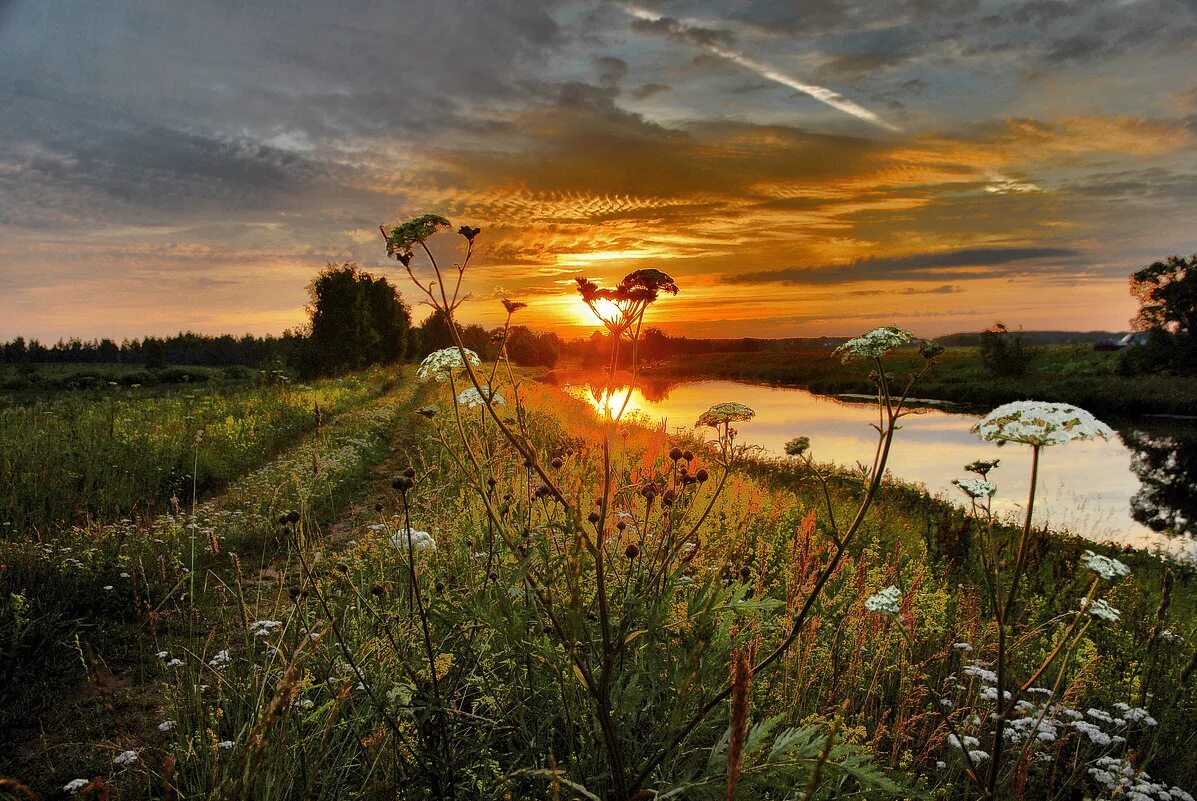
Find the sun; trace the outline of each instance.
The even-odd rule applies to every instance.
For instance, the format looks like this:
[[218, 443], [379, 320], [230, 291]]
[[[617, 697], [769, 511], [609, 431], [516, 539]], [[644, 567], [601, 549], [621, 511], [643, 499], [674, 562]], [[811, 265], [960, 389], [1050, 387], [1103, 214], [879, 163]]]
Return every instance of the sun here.
[[593, 312], [582, 298], [575, 296], [572, 310], [577, 318], [583, 325], [594, 326], [602, 325], [595, 312], [607, 319], [617, 320], [620, 316], [620, 312], [616, 304], [610, 300], [602, 299], [595, 300]]

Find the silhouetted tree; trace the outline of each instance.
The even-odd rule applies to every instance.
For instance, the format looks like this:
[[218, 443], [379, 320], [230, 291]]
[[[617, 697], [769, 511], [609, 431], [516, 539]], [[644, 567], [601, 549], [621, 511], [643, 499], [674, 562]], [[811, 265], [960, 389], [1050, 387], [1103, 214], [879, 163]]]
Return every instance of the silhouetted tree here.
[[1010, 332], [1002, 322], [997, 322], [980, 334], [980, 353], [982, 362], [992, 376], [1012, 377], [1025, 375], [1031, 362], [1036, 354], [1021, 332], [1015, 334]]
[[410, 313], [396, 288], [383, 277], [376, 277], [351, 263], [330, 264], [308, 285], [310, 329], [305, 372], [319, 374], [335, 373], [345, 369], [358, 369], [372, 364], [397, 362], [405, 356], [410, 326]]
[[1130, 292], [1140, 301], [1140, 308], [1132, 323], [1136, 330], [1149, 332], [1147, 344], [1125, 348], [1119, 358], [1119, 371], [1125, 374], [1152, 372], [1168, 372], [1185, 375], [1197, 374], [1197, 254], [1186, 259], [1173, 256], [1140, 269], [1131, 275]]

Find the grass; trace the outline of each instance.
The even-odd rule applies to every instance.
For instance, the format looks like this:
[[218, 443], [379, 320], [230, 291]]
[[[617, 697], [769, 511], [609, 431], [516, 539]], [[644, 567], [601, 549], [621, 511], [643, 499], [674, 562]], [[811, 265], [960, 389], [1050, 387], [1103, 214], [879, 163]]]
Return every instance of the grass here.
[[[447, 390], [403, 376], [397, 389], [361, 379], [320, 432], [292, 430], [229, 466], [222, 493], [196, 506], [128, 521], [94, 513], [77, 528], [53, 523], [6, 538], [0, 558], [0, 632], [6, 645], [0, 769], [49, 796], [77, 777], [92, 782], [86, 793], [132, 798], [427, 798], [472, 798], [601, 796], [610, 779], [600, 728], [573, 654], [599, 648], [593, 576], [585, 566], [584, 520], [602, 464], [603, 428], [586, 406], [545, 385], [527, 383], [510, 415], [584, 516], [572, 523], [539, 488], [541, 480], [475, 411], [456, 422]], [[990, 659], [996, 635], [984, 612], [975, 521], [905, 485], [886, 481], [858, 537], [828, 581], [815, 618], [775, 668], [748, 683], [651, 772], [648, 787], [676, 798], [724, 798], [732, 762], [740, 762], [737, 799], [833, 796], [971, 798], [960, 751], [949, 747], [937, 706], [943, 697], [962, 710], [980, 704], [985, 682], [965, 672], [972, 659]], [[626, 607], [612, 707], [628, 762], [641, 763], [728, 678], [731, 665], [776, 643], [830, 552], [825, 515], [850, 516], [862, 494], [861, 481], [844, 472], [831, 474], [828, 508], [818, 482], [792, 462], [749, 461], [725, 478], [710, 445], [627, 424], [615, 437], [616, 505], [631, 523], [611, 532], [609, 578]], [[1129, 742], [1101, 747], [1062, 720], [1058, 737], [1010, 781], [1008, 797], [1061, 798], [1100, 792], [1088, 770], [1098, 757], [1124, 755], [1174, 784], [1192, 788], [1197, 693], [1191, 680], [1197, 606], [1193, 571], [1135, 554], [1118, 554], [1134, 571], [1103, 594], [1123, 612], [1121, 624], [1089, 624], [1053, 689], [1069, 710], [1112, 710], [1117, 702], [1146, 707], [1160, 725], [1115, 727]], [[1031, 560], [1016, 668], [1024, 675], [1049, 653], [1088, 581], [1076, 567], [1084, 541], [1042, 537]], [[630, 588], [645, 580], [644, 556], [625, 555], [658, 525], [688, 526], [709, 503], [693, 554], [669, 573], [652, 603], [639, 603]], [[711, 481], [682, 486], [669, 510], [637, 494], [646, 481], [679, 476], [673, 447], [694, 451], [687, 470], [709, 469]], [[192, 428], [180, 425], [170, 447], [148, 450], [157, 437], [129, 440], [99, 465], [144, 459], [148, 465], [190, 453]], [[891, 584], [901, 587], [905, 624], [863, 609], [864, 598]], [[249, 431], [287, 425], [265, 395], [241, 398]], [[189, 419], [146, 399], [128, 402], [129, 426], [151, 428], [161, 417]], [[475, 483], [453, 438], [463, 433], [495, 484]], [[553, 593], [558, 620], [548, 621], [529, 584], [530, 564]], [[413, 554], [400, 534], [408, 527], [433, 533], [437, 549]], [[505, 543], [486, 511], [491, 501], [523, 536]], [[72, 444], [51, 416], [26, 424]], [[59, 458], [46, 446], [31, 451], [23, 471]], [[36, 487], [3, 506], [10, 517], [39, 497]], [[391, 481], [409, 467], [413, 487], [397, 491]], [[431, 404], [442, 410], [431, 422], [413, 412]], [[112, 760], [127, 749], [139, 756], [126, 766]], [[104, 401], [92, 400], [91, 416], [104, 420]]]
[[[1015, 400], [1028, 399], [1072, 403], [1097, 414], [1127, 417], [1146, 414], [1192, 414], [1197, 405], [1197, 378], [1154, 375], [1125, 377], [1115, 373], [1118, 353], [1093, 350], [1083, 345], [1039, 346], [1027, 374], [1020, 377], [992, 377], [982, 364], [978, 348], [949, 347], [932, 375], [919, 384], [919, 395], [984, 409]], [[830, 349], [785, 352], [700, 354], [656, 364], [646, 371], [649, 376], [716, 377], [804, 387], [821, 394], [873, 394], [873, 388], [859, 371], [843, 365]], [[915, 351], [896, 351], [891, 360], [893, 371], [900, 374], [916, 371], [923, 360]]]
[[166, 511], [172, 506], [185, 506], [239, 476], [317, 426], [317, 414], [328, 419], [388, 390], [391, 373], [378, 370], [347, 378], [320, 381], [310, 385], [268, 384], [201, 388], [155, 396], [138, 396], [117, 388], [101, 394], [67, 393], [26, 404], [0, 408], [0, 523], [7, 536], [39, 538], [62, 526], [106, 522]]

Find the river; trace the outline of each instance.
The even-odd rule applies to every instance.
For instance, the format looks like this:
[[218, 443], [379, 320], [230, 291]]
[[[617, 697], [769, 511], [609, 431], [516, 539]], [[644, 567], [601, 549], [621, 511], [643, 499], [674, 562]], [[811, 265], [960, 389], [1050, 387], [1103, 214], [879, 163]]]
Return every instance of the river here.
[[[1035, 511], [1036, 524], [1087, 538], [1166, 553], [1178, 559], [1197, 560], [1197, 541], [1192, 537], [1197, 515], [1197, 436], [1192, 425], [1118, 424], [1119, 437], [1110, 441], [1080, 441], [1043, 450]], [[655, 381], [633, 390], [626, 411], [653, 425], [664, 421], [669, 429], [692, 426], [698, 415], [715, 403], [737, 400], [756, 411], [755, 419], [738, 425], [739, 442], [760, 447], [770, 455], [782, 455], [784, 442], [797, 435], [809, 436], [814, 459], [844, 465], [871, 461], [876, 441], [874, 405], [815, 395], [803, 389], [721, 380], [701, 380], [677, 383]], [[1000, 458], [1000, 466], [989, 477], [1000, 488], [993, 505], [1002, 515], [1020, 519], [1028, 490], [1031, 448], [1018, 445], [1001, 446], [981, 441], [969, 431], [979, 416], [926, 406], [901, 421], [888, 467], [893, 476], [925, 486], [928, 491], [962, 505], [966, 499], [950, 481], [967, 476], [962, 465], [978, 459]], [[600, 409], [605, 402], [600, 384], [574, 379], [563, 384], [566, 391]], [[611, 393], [617, 409], [629, 392], [626, 386]]]

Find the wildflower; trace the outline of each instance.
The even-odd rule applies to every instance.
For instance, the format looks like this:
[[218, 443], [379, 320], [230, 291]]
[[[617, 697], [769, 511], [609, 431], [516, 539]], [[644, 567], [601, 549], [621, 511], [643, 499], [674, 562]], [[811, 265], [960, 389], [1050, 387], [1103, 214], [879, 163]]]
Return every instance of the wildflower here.
[[988, 752], [979, 749], [975, 749], [968, 752], [969, 757], [972, 763], [977, 764], [990, 758]]
[[965, 652], [971, 652], [973, 648], [970, 643], [964, 642], [956, 642], [958, 643], [953, 643], [952, 647], [955, 649], [961, 650]]
[[64, 791], [72, 795], [76, 794], [81, 789], [90, 783], [88, 779], [80, 778], [69, 781], [62, 789]]
[[119, 754], [113, 761], [115, 765], [128, 765], [138, 761], [138, 753], [134, 750], [126, 750]]
[[1074, 720], [1071, 725], [1083, 734], [1087, 736], [1090, 741], [1097, 745], [1106, 746], [1112, 743], [1111, 737], [1095, 725], [1082, 720]]
[[1117, 702], [1114, 706], [1121, 714], [1123, 720], [1129, 722], [1141, 722], [1150, 727], [1155, 727], [1159, 723], [1144, 709], [1130, 706], [1121, 702]]
[[997, 676], [995, 672], [989, 670], [974, 662], [964, 667], [963, 671], [966, 675], [978, 678], [985, 683], [996, 684], [997, 680]]
[[992, 459], [990, 460], [976, 460], [964, 466], [965, 471], [976, 473], [984, 478], [989, 472], [998, 467], [1000, 459]]
[[183, 666], [184, 663], [181, 659], [175, 658], [168, 661], [165, 666], [168, 667], [178, 667]]
[[268, 636], [283, 625], [282, 621], [270, 620], [258, 620], [250, 625], [250, 633], [254, 636]]
[[1068, 443], [1072, 441], [1099, 438], [1107, 439], [1114, 436], [1114, 431], [1085, 410], [1068, 404], [1031, 401], [1019, 401], [1002, 405], [993, 410], [973, 427], [972, 431], [986, 441], [1023, 443], [1035, 446], [1048, 446]]
[[402, 529], [389, 539], [395, 548], [402, 550], [407, 550], [409, 539], [412, 548], [416, 551], [431, 550], [436, 550], [436, 542], [430, 533], [421, 531], [406, 529]]
[[1088, 568], [1096, 573], [1102, 578], [1109, 580], [1119, 577], [1129, 575], [1130, 570], [1128, 566], [1116, 559], [1095, 553], [1087, 549], [1082, 556], [1081, 561]]
[[114, 586], [112, 585], [106, 585], [101, 588], [105, 591], [112, 591], [114, 590]]
[[175, 722], [171, 720], [166, 720], [158, 725], [159, 731], [166, 732], [173, 730], [175, 726]]
[[523, 302], [515, 301], [505, 298], [501, 302], [508, 314], [513, 314], [518, 311], [527, 307], [527, 303]]
[[963, 738], [963, 747], [960, 739], [954, 734], [949, 734], [946, 741], [955, 748], [963, 750], [965, 747], [970, 748], [974, 748], [980, 744], [978, 738], [967, 734]]
[[159, 651], [161, 652], [157, 652], [156, 656], [161, 659], [166, 659], [169, 655], [170, 654], [166, 651]]
[[997, 486], [982, 478], [978, 479], [956, 479], [951, 482], [962, 490], [966, 495], [975, 500], [979, 500], [993, 496], [997, 490]]
[[865, 608], [870, 611], [898, 616], [900, 610], [899, 602], [901, 597], [901, 591], [895, 586], [891, 586], [871, 596], [865, 602]]
[[208, 662], [213, 667], [229, 663], [230, 661], [230, 655], [228, 650], [221, 650], [215, 654], [213, 658]]
[[506, 401], [502, 395], [488, 387], [479, 388], [469, 387], [457, 395], [457, 403], [469, 409], [479, 408], [487, 404], [488, 399], [492, 405], [505, 405]]
[[386, 241], [387, 255], [395, 258], [406, 266], [410, 262], [413, 246], [422, 243], [442, 229], [451, 228], [449, 221], [443, 217], [433, 214], [427, 214], [393, 227], [389, 233], [383, 230]]
[[869, 358], [879, 358], [885, 355], [891, 349], [910, 342], [915, 337], [909, 332], [893, 326], [885, 326], [873, 330], [859, 337], [849, 340], [835, 349], [834, 353], [841, 355], [842, 362], [846, 364], [852, 361]]
[[712, 406], [697, 419], [695, 426], [701, 426], [716, 427], [734, 422], [748, 421], [754, 417], [755, 413], [749, 406], [736, 402], [726, 402]]
[[422, 361], [417, 373], [418, 379], [423, 380], [433, 379], [439, 381], [445, 381], [453, 370], [464, 369], [467, 361], [472, 366], [479, 366], [481, 361], [477, 354], [469, 349], [464, 349], [465, 361], [463, 361], [461, 349], [454, 347], [437, 350], [430, 354]]
[[218, 742], [218, 748], [224, 750], [228, 750], [233, 748], [235, 744], [232, 740], [225, 740]]
[[1120, 619], [1120, 612], [1115, 608], [1102, 599], [1094, 599], [1090, 601], [1082, 597], [1080, 610], [1081, 612], [1088, 611], [1092, 616], [1097, 617], [1110, 622], [1118, 622]]
[[787, 441], [784, 446], [785, 454], [792, 456], [800, 456], [808, 450], [810, 446], [810, 442], [809, 437], [803, 436], [798, 436]]

